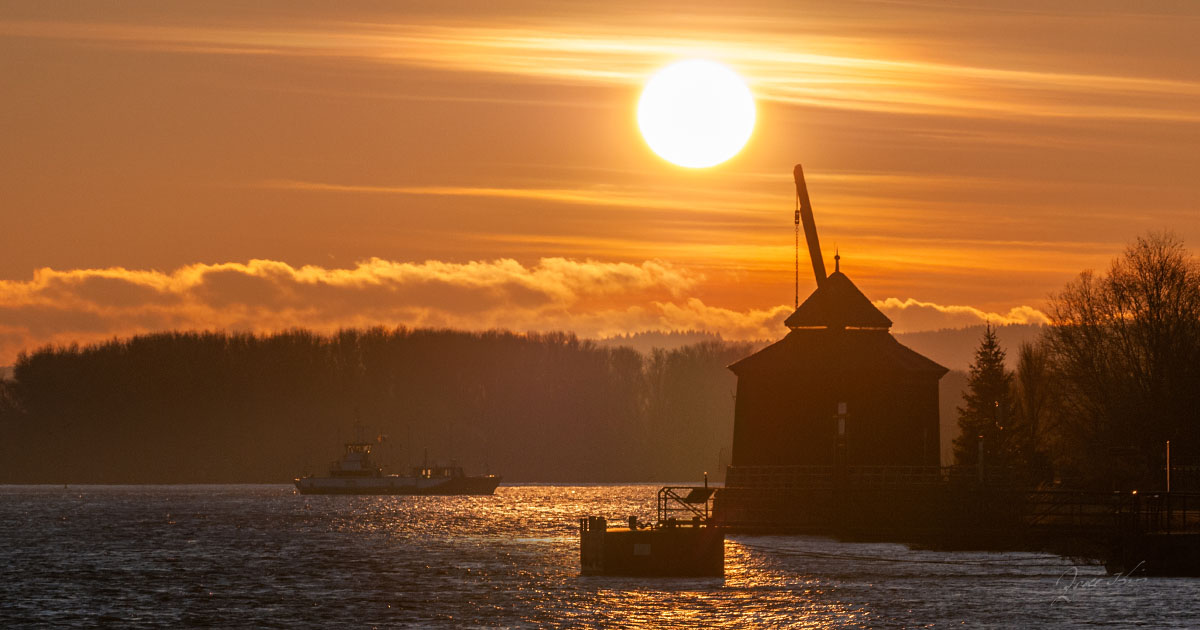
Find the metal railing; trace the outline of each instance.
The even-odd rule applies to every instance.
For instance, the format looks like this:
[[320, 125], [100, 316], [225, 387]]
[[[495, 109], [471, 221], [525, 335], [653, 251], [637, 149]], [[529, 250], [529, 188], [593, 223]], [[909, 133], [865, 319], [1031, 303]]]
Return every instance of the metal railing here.
[[657, 501], [657, 523], [658, 527], [673, 526], [679, 523], [707, 524], [711, 515], [711, 501], [716, 488], [685, 486], [667, 486], [659, 489]]
[[1142, 494], [1132, 493], [1122, 493], [1122, 500], [1118, 509], [1124, 525], [1136, 533], [1157, 534], [1189, 533], [1200, 532], [1200, 494], [1192, 493], [1163, 493]]

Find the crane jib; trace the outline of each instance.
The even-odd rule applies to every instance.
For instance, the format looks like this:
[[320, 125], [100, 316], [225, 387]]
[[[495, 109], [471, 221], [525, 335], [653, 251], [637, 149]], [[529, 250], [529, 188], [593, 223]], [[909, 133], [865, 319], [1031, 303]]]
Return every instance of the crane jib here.
[[810, 201], [801, 165], [796, 163], [794, 170], [794, 176], [796, 185], [798, 209], [797, 216], [803, 227], [817, 285], [821, 288], [827, 276], [821, 254], [820, 246]]

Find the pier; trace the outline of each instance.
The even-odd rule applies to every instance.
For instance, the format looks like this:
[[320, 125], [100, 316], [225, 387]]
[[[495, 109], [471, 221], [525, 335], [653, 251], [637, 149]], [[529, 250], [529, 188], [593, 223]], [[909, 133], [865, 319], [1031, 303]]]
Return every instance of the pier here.
[[1031, 487], [1010, 470], [970, 467], [850, 466], [783, 466], [733, 467], [728, 470], [726, 486], [715, 495], [713, 521], [734, 532], [826, 535], [849, 540], [885, 540], [944, 548], [1048, 551], [1103, 562], [1112, 572], [1134, 572], [1155, 575], [1200, 575], [1200, 493], [1116, 491], [1110, 492]]

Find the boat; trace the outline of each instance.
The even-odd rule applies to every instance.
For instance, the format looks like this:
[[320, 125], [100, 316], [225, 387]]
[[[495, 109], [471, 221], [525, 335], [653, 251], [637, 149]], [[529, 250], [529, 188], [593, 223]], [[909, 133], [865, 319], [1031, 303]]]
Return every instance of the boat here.
[[462, 468], [456, 465], [445, 466], [425, 464], [421, 466], [413, 467], [408, 475], [384, 474], [382, 467], [374, 463], [371, 458], [372, 442], [357, 441], [345, 444], [345, 451], [342, 457], [331, 464], [328, 476], [311, 475], [294, 479], [295, 486], [300, 494], [404, 495], [492, 495], [502, 479], [496, 475], [465, 476]]

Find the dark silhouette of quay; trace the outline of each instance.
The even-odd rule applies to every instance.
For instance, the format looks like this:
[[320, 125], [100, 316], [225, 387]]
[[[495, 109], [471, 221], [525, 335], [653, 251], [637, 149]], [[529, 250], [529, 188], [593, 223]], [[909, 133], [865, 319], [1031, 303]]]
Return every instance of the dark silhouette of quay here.
[[[1135, 570], [1166, 575], [1200, 575], [1200, 494], [1171, 492], [1169, 454], [1165, 466], [1166, 492], [1139, 493], [1121, 485], [1155, 479], [1154, 467], [1143, 465], [1135, 477], [1109, 477], [1113, 490], [1097, 490], [1097, 475], [1069, 489], [1047, 484], [1049, 465], [1039, 421], [1049, 412], [1045, 389], [1060, 386], [1066, 391], [1055, 413], [1069, 415], [1073, 402], [1094, 402], [1096, 393], [1077, 387], [1088, 378], [1069, 351], [1107, 349], [1102, 335], [1115, 331], [1128, 341], [1173, 339], [1173, 343], [1145, 344], [1162, 356], [1183, 356], [1171, 347], [1195, 348], [1200, 328], [1200, 274], [1168, 236], [1143, 239], [1127, 254], [1131, 268], [1179, 270], [1165, 286], [1192, 308], [1177, 309], [1182, 327], [1156, 325], [1163, 317], [1149, 317], [1147, 325], [1132, 324], [1152, 307], [1090, 325], [1082, 317], [1060, 317], [1047, 335], [1047, 345], [1022, 348], [1020, 397], [1040, 396], [1036, 405], [1009, 402], [1014, 380], [1002, 367], [1004, 354], [988, 326], [973, 371], [967, 411], [960, 408], [960, 426], [979, 432], [956, 439], [958, 466], [939, 466], [938, 381], [948, 370], [898, 343], [888, 332], [891, 323], [840, 270], [840, 256], [836, 256], [834, 273], [826, 275], [802, 168], [796, 165], [797, 310], [785, 321], [790, 331], [782, 340], [729, 366], [738, 378], [732, 457], [724, 487], [715, 497], [713, 521], [740, 531], [816, 533], [845, 538], [892, 540], [955, 548], [1048, 550], [1102, 560], [1113, 571]], [[801, 304], [798, 299], [799, 227], [802, 223], [818, 288]], [[1088, 296], [1088, 272], [1056, 302], [1059, 312]], [[1172, 385], [1192, 377], [1186, 361], [1176, 361], [1176, 373], [1160, 372], [1156, 381]], [[1064, 443], [1076, 454], [1097, 450], [1068, 426]], [[1196, 394], [1165, 388], [1171, 399], [1154, 407], [1173, 411]], [[1175, 435], [1188, 435], [1196, 428], [1186, 413], [1171, 413]], [[1045, 366], [1054, 351], [1065, 371], [1056, 383]], [[1013, 427], [1005, 417], [1011, 407], [1025, 414]], [[1111, 433], [1134, 430], [1137, 425], [1123, 419]]]

